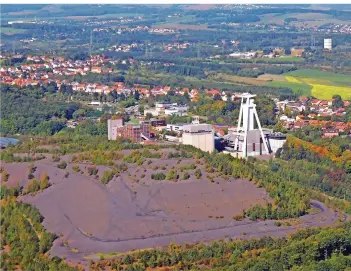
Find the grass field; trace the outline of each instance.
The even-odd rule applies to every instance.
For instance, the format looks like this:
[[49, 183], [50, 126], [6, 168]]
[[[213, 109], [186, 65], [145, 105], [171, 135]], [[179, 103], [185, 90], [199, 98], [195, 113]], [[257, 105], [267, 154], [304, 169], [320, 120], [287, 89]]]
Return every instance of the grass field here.
[[287, 57], [271, 58], [266, 58], [260, 59], [256, 62], [264, 62], [273, 63], [290, 62], [295, 62], [293, 63], [300, 62], [304, 62], [304, 58], [299, 57], [295, 57], [285, 56]]
[[312, 95], [311, 94], [312, 86], [309, 85], [304, 83], [298, 82], [300, 83], [294, 82], [288, 82], [276, 81], [272, 81], [268, 83], [265, 85], [269, 87], [282, 88], [287, 88], [291, 89], [296, 93], [299, 95], [308, 96]]
[[258, 75], [258, 79], [263, 80], [268, 82], [269, 81], [280, 81], [284, 82], [287, 81], [286, 77], [282, 75], [274, 74], [263, 74], [259, 76]]
[[193, 5], [189, 5], [183, 8], [185, 10], [207, 10], [211, 9], [216, 8], [216, 5], [210, 4], [191, 4]]
[[1, 27], [0, 29], [0, 33], [4, 35], [12, 35], [24, 33], [27, 31], [23, 29], [12, 28], [10, 27]]
[[294, 71], [284, 74], [285, 75], [302, 78], [311, 78], [321, 80], [328, 80], [332, 83], [342, 84], [347, 86], [351, 86], [351, 82], [350, 75], [339, 74], [312, 69], [302, 69]]
[[[311, 87], [311, 95], [318, 98], [323, 99], [331, 99], [333, 95], [339, 94], [343, 99], [351, 100], [351, 80], [349, 75], [337, 74], [331, 72], [327, 72], [311, 69], [303, 69], [290, 72], [285, 74], [285, 77], [289, 83], [299, 84], [303, 85], [307, 85]], [[295, 85], [294, 91], [299, 86]]]
[[138, 16], [142, 14], [136, 13], [119, 13], [117, 14], [109, 14], [94, 16], [68, 16], [64, 17], [64, 19], [73, 20], [83, 21], [88, 20], [93, 18], [106, 19], [117, 19], [121, 17], [129, 17]]
[[215, 29], [209, 29], [206, 24], [201, 24], [197, 25], [191, 24], [170, 23], [163, 23], [165, 24], [154, 25], [153, 28], [165, 28], [181, 30], [217, 30]]
[[202, 86], [206, 87], [207, 88], [217, 88], [221, 89], [226, 88], [230, 89], [231, 88], [236, 88], [240, 85], [243, 85], [239, 83], [229, 82], [222, 82], [213, 80], [203, 79], [198, 79], [194, 77], [185, 77], [185, 81], [189, 84], [189, 83], [193, 85], [194, 87], [198, 88]]
[[265, 80], [256, 78], [244, 77], [233, 75], [221, 73], [217, 74], [213, 77], [213, 78], [217, 80], [227, 81], [230, 82], [247, 84], [252, 85], [257, 85], [261, 86], [266, 84], [269, 80]]
[[176, 17], [168, 17], [166, 18], [166, 22], [162, 22], [154, 24], [152, 25], [154, 26], [163, 25], [161, 24], [176, 23], [190, 23], [190, 24], [196, 20], [196, 16], [194, 15], [184, 15], [186, 16]]
[[271, 63], [275, 64], [286, 63], [301, 63], [305, 61], [304, 58], [300, 57], [295, 57], [285, 56], [287, 57], [271, 58], [264, 58], [246, 59], [231, 59], [230, 61], [226, 60], [226, 62], [230, 63], [231, 62], [251, 63]]
[[8, 15], [13, 16], [20, 16], [33, 14], [37, 13], [37, 11], [31, 10], [26, 10], [22, 11], [14, 12], [9, 12]]
[[348, 22], [336, 18], [330, 15], [316, 12], [309, 13], [291, 13], [285, 14], [273, 13], [267, 14], [260, 16], [260, 23], [269, 24], [277, 24], [284, 25], [284, 19], [289, 18], [295, 18], [299, 21], [293, 21], [289, 23], [289, 25], [299, 27], [303, 26], [312, 27], [314, 26], [317, 27], [321, 25], [329, 23], [340, 24], [346, 23]]
[[139, 119], [133, 118], [131, 119], [126, 123], [131, 124], [139, 124]]

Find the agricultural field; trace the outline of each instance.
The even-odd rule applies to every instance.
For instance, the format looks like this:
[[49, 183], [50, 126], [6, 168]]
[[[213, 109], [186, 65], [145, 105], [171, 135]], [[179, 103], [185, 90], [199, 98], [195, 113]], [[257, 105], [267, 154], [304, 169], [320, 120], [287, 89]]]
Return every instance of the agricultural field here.
[[153, 24], [153, 26], [158, 26], [162, 24], [177, 23], [188, 23], [190, 24], [196, 20], [196, 16], [194, 15], [186, 15], [184, 16], [177, 16], [167, 17], [165, 22], [164, 22]]
[[229, 61], [227, 60], [226, 62], [231, 62], [250, 63], [263, 63], [282, 64], [302, 63], [305, 61], [304, 58], [300, 57], [284, 56], [283, 57], [269, 58], [264, 58], [244, 59], [232, 59]]
[[279, 81], [283, 82], [287, 81], [286, 77], [282, 75], [272, 74], [263, 74], [259, 76], [258, 77], [257, 79], [265, 81]]
[[294, 91], [298, 89], [300, 84], [305, 86], [306, 85], [310, 86], [311, 90], [311, 95], [317, 98], [324, 99], [331, 99], [333, 95], [339, 94], [342, 98], [347, 100], [351, 99], [351, 80], [349, 75], [338, 74], [316, 70], [310, 69], [301, 69], [286, 74], [286, 78], [289, 83], [293, 83], [294, 85], [292, 85]]
[[304, 58], [300, 57], [283, 56], [285, 57], [273, 58], [266, 58], [258, 59], [257, 62], [274, 63], [299, 63], [304, 62]]
[[214, 31], [217, 29], [211, 29], [205, 24], [190, 24], [172, 23], [165, 23], [161, 24], [155, 25], [151, 28], [166, 28], [180, 30], [210, 30]]
[[351, 88], [349, 87], [341, 87], [326, 85], [312, 84], [313, 87], [311, 91], [312, 95], [318, 98], [328, 100], [326, 99], [330, 99], [335, 95], [339, 95], [345, 100], [351, 100]]
[[210, 4], [191, 4], [193, 5], [189, 5], [183, 8], [185, 10], [208, 10], [216, 8], [216, 5]]
[[268, 83], [265, 85], [269, 87], [281, 88], [279, 89], [287, 88], [291, 89], [296, 93], [299, 95], [308, 96], [312, 95], [311, 94], [312, 86], [309, 85], [304, 83], [291, 82], [287, 81], [288, 82], [280, 81], [272, 81]]
[[348, 22], [336, 18], [330, 15], [316, 12], [312, 12], [310, 13], [293, 13], [283, 14], [275, 13], [265, 14], [260, 16], [260, 22], [266, 24], [278, 24], [282, 25], [285, 23], [284, 19], [293, 18], [298, 20], [289, 22], [289, 25], [297, 27], [307, 26], [310, 27], [318, 27], [322, 25], [330, 23], [339, 24], [344, 24]]
[[8, 27], [1, 27], [0, 30], [0, 34], [3, 35], [10, 35], [8, 36], [12, 35], [25, 33], [26, 31], [25, 29], [21, 29]]
[[309, 78], [321, 80], [329, 80], [329, 84], [339, 85], [341, 84], [347, 86], [351, 86], [351, 80], [349, 75], [339, 74], [317, 70], [315, 69], [298, 69], [300, 70], [293, 71], [285, 74], [285, 75], [290, 76], [301, 78]]
[[241, 83], [251, 85], [257, 85], [261, 86], [266, 84], [269, 80], [268, 79], [266, 80], [260, 78], [256, 78], [244, 77], [233, 75], [221, 73], [219, 73], [214, 76], [214, 79], [222, 81], [238, 83]]
[[108, 14], [93, 16], [66, 16], [62, 18], [69, 20], [74, 20], [83, 21], [93, 19], [117, 19], [121, 17], [128, 17], [139, 16], [143, 14], [135, 13], [119, 13], [117, 14]]

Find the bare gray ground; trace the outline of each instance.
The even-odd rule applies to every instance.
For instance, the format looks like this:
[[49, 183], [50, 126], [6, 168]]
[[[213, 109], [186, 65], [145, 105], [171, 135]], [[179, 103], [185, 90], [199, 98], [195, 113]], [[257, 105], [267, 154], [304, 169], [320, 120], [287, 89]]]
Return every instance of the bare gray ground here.
[[[48, 159], [35, 162], [37, 169], [34, 175], [38, 178], [44, 171], [49, 175], [52, 186], [33, 197], [28, 195], [21, 199], [36, 206], [45, 218], [43, 225], [49, 230], [61, 236], [54, 244], [50, 254], [64, 257], [71, 262], [79, 262], [84, 260], [84, 256], [99, 252], [121, 252], [129, 250], [161, 246], [165, 246], [172, 242], [178, 243], [208, 241], [223, 238], [237, 238], [260, 237], [266, 235], [281, 236], [296, 230], [297, 226], [285, 227], [278, 228], [273, 221], [259, 222], [233, 220], [232, 216], [239, 214], [242, 210], [256, 203], [264, 204], [270, 200], [264, 191], [246, 180], [236, 179], [225, 180], [219, 177], [215, 179], [215, 183], [211, 183], [202, 167], [203, 176], [200, 181], [195, 179], [191, 171], [191, 178], [185, 181], [181, 180], [176, 183], [169, 181], [156, 181], [151, 179], [151, 173], [160, 172], [162, 166], [166, 166], [165, 173], [173, 167], [194, 163], [194, 159], [183, 159], [179, 165], [176, 159], [153, 160], [153, 164], [138, 167], [129, 163], [129, 170], [113, 180], [106, 186], [99, 183], [95, 178], [72, 171], [72, 163], [64, 170], [59, 169]], [[315, 202], [316, 207], [320, 209], [320, 213], [306, 216], [301, 218], [302, 226], [319, 226], [331, 224], [337, 219], [337, 214], [320, 204]], [[10, 175], [9, 185], [14, 185], [19, 178], [23, 183], [27, 182], [26, 177], [28, 173], [28, 163], [18, 163], [16, 164], [4, 164]], [[98, 166], [100, 175], [108, 168], [104, 166]], [[66, 172], [70, 173], [68, 178], [63, 177]], [[80, 164], [80, 168], [83, 169], [88, 165]], [[72, 252], [71, 248], [76, 248], [79, 252]], [[68, 247], [63, 245], [64, 240], [68, 242]], [[160, 169], [152, 170], [156, 164]], [[70, 157], [66, 156], [65, 160], [70, 162]], [[142, 174], [146, 174], [144, 178], [140, 178]]]

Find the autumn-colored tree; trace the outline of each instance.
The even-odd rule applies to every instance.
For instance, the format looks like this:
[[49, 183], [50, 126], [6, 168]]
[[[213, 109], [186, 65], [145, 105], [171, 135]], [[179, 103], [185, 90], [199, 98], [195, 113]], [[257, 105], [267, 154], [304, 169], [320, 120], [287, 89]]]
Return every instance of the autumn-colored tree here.
[[7, 182], [9, 178], [9, 175], [4, 167], [1, 167], [1, 178], [3, 182]]
[[48, 187], [49, 185], [49, 175], [48, 177], [47, 173], [44, 172], [41, 176], [40, 179], [40, 189], [41, 191]]

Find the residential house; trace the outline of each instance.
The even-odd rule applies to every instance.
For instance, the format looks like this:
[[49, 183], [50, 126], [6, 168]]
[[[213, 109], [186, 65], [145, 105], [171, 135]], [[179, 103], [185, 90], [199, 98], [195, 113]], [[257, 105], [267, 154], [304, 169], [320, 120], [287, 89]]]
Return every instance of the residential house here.
[[94, 73], [101, 73], [102, 71], [102, 67], [97, 66], [93, 66], [91, 69], [91, 72]]
[[331, 128], [324, 130], [322, 136], [320, 137], [325, 138], [331, 138], [337, 136], [339, 136], [339, 131], [335, 129]]

